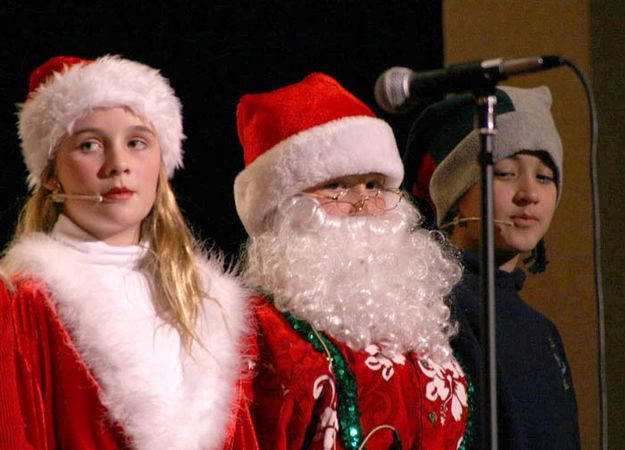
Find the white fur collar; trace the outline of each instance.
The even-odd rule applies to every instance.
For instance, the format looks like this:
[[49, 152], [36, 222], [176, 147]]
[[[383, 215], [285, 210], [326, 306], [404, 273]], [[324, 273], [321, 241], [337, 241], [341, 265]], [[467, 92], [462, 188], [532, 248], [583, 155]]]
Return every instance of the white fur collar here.
[[79, 257], [65, 245], [44, 234], [36, 234], [13, 245], [3, 261], [4, 267], [11, 273], [19, 272], [43, 280], [47, 286], [62, 321], [70, 333], [81, 356], [102, 387], [101, 401], [122, 425], [137, 449], [212, 449], [221, 447], [231, 414], [234, 389], [240, 369], [239, 343], [246, 330], [247, 318], [245, 310], [246, 293], [230, 274], [224, 274], [218, 258], [197, 258], [204, 282], [204, 290], [219, 303], [206, 299], [203, 312], [198, 319], [198, 331], [208, 349], [208, 353], [195, 346], [194, 357], [180, 356], [184, 383], [172, 395], [172, 388], [165, 389], [159, 376], [159, 361], [155, 361], [132, 339], [137, 326], [107, 300], [108, 287], [97, 283], [92, 268], [80, 264]]

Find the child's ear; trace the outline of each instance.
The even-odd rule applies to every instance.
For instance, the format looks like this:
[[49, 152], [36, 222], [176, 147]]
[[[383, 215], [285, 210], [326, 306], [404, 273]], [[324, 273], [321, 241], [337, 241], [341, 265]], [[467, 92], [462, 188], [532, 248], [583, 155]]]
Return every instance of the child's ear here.
[[50, 191], [53, 191], [58, 190], [61, 188], [60, 184], [56, 179], [54, 176], [50, 176], [43, 184], [44, 187]]

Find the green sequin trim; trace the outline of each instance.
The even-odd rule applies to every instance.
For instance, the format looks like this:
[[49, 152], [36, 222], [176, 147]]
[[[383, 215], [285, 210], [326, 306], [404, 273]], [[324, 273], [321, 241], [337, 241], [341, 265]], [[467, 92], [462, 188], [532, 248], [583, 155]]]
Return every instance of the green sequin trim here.
[[[323, 334], [316, 335], [311, 325], [306, 322], [297, 319], [287, 312], [282, 313], [296, 331], [320, 353], [325, 354], [324, 343], [330, 354], [330, 361], [337, 385], [338, 398], [337, 413], [345, 449], [358, 450], [363, 440], [363, 433], [361, 423], [361, 416], [358, 406], [357, 384], [353, 374], [343, 356], [336, 346]], [[324, 340], [322, 344], [317, 336]]]
[[458, 448], [458, 450], [468, 450], [474, 439], [475, 400], [475, 388], [467, 369], [461, 360], [461, 359], [454, 351], [454, 356], [463, 371], [467, 385], [467, 394], [468, 412], [467, 423], [461, 445]]

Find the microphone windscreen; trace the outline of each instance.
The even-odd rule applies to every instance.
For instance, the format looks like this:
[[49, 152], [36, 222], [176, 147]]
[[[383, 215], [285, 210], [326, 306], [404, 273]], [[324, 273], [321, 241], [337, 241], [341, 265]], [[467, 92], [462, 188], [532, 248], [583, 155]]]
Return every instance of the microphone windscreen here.
[[378, 105], [385, 111], [391, 113], [399, 113], [403, 112], [407, 100], [409, 96], [409, 85], [410, 77], [413, 72], [412, 70], [404, 67], [393, 67], [384, 72], [377, 80], [375, 85], [374, 92], [375, 99]]

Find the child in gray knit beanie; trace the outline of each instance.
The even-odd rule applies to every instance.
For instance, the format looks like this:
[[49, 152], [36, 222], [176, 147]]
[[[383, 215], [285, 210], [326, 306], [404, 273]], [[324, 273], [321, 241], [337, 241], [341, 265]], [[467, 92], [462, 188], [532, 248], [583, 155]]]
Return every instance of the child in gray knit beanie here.
[[[440, 102], [427, 108], [414, 124], [408, 142], [408, 150], [404, 158], [406, 169], [406, 185], [420, 203], [427, 202], [436, 211], [436, 225], [448, 233], [452, 241], [457, 240], [455, 236], [479, 227], [480, 204], [468, 211], [463, 206], [463, 198], [472, 191], [480, 191], [478, 185], [480, 170], [478, 158], [480, 150], [479, 134], [473, 128], [474, 99], [468, 95], [460, 95]], [[505, 161], [517, 161], [525, 155], [540, 160], [552, 179], [556, 194], [554, 208], [559, 200], [562, 189], [562, 144], [550, 112], [551, 98], [549, 89], [545, 86], [532, 89], [505, 87], [497, 89], [496, 121], [497, 125], [493, 155], [495, 166], [495, 190], [504, 176], [510, 181], [510, 174], [497, 175], [497, 164], [509, 166]], [[527, 233], [533, 224], [528, 222], [521, 226], [521, 219], [515, 219], [512, 215], [532, 215], [529, 207], [512, 207], [513, 211], [503, 211], [504, 206], [495, 202], [505, 217], [496, 216], [497, 239], [501, 241], [509, 234]], [[519, 253], [534, 249], [534, 264], [529, 271], [543, 271], [546, 265], [543, 239], [553, 215], [553, 210], [537, 225], [541, 225], [538, 238], [531, 248], [527, 248], [527, 238]], [[477, 242], [468, 242], [464, 245], [475, 246]], [[479, 196], [479, 192], [473, 192], [469, 197]], [[544, 178], [543, 172], [537, 176]]]
[[[495, 239], [495, 281], [498, 401], [499, 405], [498, 429], [500, 449], [558, 448], [575, 449], [580, 447], [576, 404], [571, 375], [559, 332], [551, 321], [525, 303], [519, 296], [526, 275], [517, 265], [522, 253], [532, 252], [525, 262], [531, 261], [530, 272], [542, 272], [546, 265], [543, 237], [547, 232], [562, 192], [562, 145], [550, 111], [552, 100], [548, 87], [528, 89], [501, 87], [496, 90], [497, 103], [495, 109], [497, 130], [493, 151]], [[452, 296], [452, 310], [460, 331], [452, 341], [452, 346], [473, 382], [475, 395], [479, 395], [480, 339], [479, 251], [481, 235], [481, 200], [479, 155], [480, 151], [479, 135], [473, 128], [475, 101], [471, 95], [458, 95], [427, 107], [412, 126], [404, 159], [406, 175], [405, 185], [427, 217], [428, 209], [435, 217], [430, 225], [444, 231], [452, 244], [461, 250], [464, 267], [463, 279], [456, 287]], [[474, 411], [473, 443], [466, 448], [481, 449], [479, 411]]]

